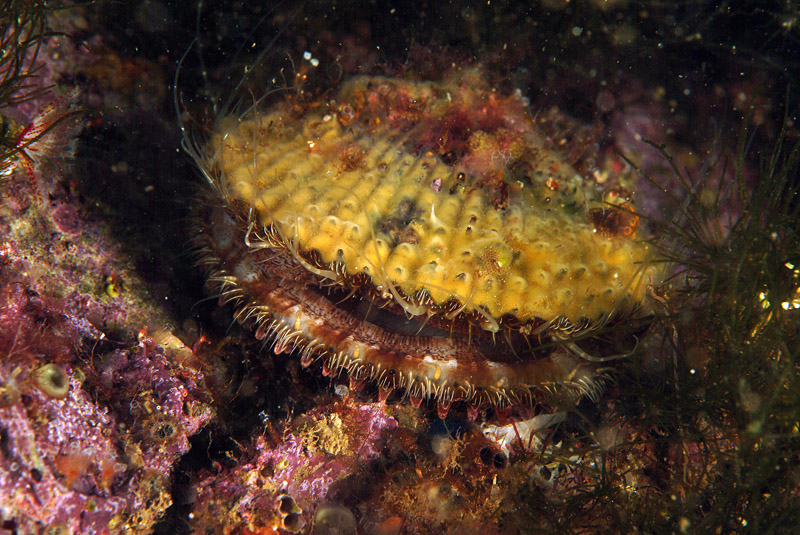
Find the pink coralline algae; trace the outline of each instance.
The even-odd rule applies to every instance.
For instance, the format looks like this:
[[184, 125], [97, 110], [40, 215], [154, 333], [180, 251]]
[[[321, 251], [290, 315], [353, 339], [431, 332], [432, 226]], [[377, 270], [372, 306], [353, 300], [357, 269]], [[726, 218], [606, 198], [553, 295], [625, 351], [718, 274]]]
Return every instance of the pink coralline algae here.
[[[123, 485], [128, 465], [123, 463], [111, 438], [102, 433], [114, 424], [108, 412], [95, 406], [69, 370], [70, 392], [64, 400], [49, 399], [46, 394], [34, 388], [23, 388], [22, 401], [0, 409], [2, 424], [2, 451], [0, 455], [0, 513], [4, 520], [4, 527], [35, 534], [37, 527], [62, 525], [71, 533], [104, 533], [113, 517], [126, 509], [126, 498], [115, 495], [114, 489]], [[0, 379], [7, 389], [12, 373], [18, 369], [6, 364], [0, 368]], [[23, 368], [16, 381], [26, 381], [31, 370]], [[76, 473], [72, 470], [81, 465], [83, 469]]]
[[[342, 498], [347, 495], [347, 481], [379, 456], [386, 441], [398, 425], [395, 419], [387, 415], [382, 404], [352, 405], [346, 402], [312, 410], [293, 421], [280, 441], [274, 443], [264, 436], [258, 436], [245, 458], [235, 468], [225, 469], [218, 465], [218, 473], [202, 475], [197, 483], [191, 519], [197, 532], [258, 532], [278, 528], [293, 531], [310, 521], [317, 504]], [[293, 512], [286, 509], [290, 499], [294, 507]]]
[[[153, 354], [135, 364], [140, 372], [130, 374], [138, 380], [132, 383], [125, 375], [119, 375], [120, 391], [126, 392], [141, 388], [143, 402], [160, 404], [162, 410], [158, 414], [139, 416], [135, 426], [131, 415], [114, 415], [103, 404], [95, 402], [80, 381], [92, 382], [78, 370], [67, 366], [62, 368], [69, 382], [68, 394], [64, 399], [55, 399], [35, 386], [31, 358], [14, 360], [0, 366], [0, 379], [6, 395], [13, 388], [19, 395], [4, 396], [4, 405], [0, 410], [2, 449], [0, 453], [0, 511], [6, 526], [11, 526], [18, 533], [35, 533], [43, 527], [63, 526], [64, 533], [98, 534], [117, 532], [127, 523], [134, 532], [145, 531], [158, 517], [159, 509], [153, 510], [153, 502], [159, 503], [162, 510], [170, 503], [166, 487], [173, 462], [188, 449], [187, 437], [195, 432], [210, 419], [212, 413], [192, 397], [194, 378], [165, 377], [169, 366], [150, 365], [165, 358], [156, 349]], [[167, 433], [161, 431], [165, 425], [171, 430]]]
[[149, 341], [141, 343], [141, 352], [116, 351], [106, 357], [100, 367], [99, 382], [103, 391], [112, 392], [117, 403], [121, 400], [130, 400], [122, 409], [118, 417], [125, 430], [140, 441], [137, 455], [147, 467], [169, 474], [174, 461], [189, 449], [189, 438], [202, 428], [214, 415], [207, 403], [210, 399], [203, 385], [203, 377], [200, 372], [175, 362], [177, 356], [158, 345], [148, 346]]
[[[5, 529], [13, 533], [38, 533], [41, 529], [58, 527], [60, 533], [100, 534], [121, 532], [146, 533], [170, 503], [169, 478], [174, 462], [189, 449], [188, 439], [210, 420], [214, 413], [203, 400], [202, 374], [178, 363], [180, 351], [166, 350], [146, 338], [135, 353], [117, 349], [93, 364], [75, 358], [84, 340], [101, 337], [87, 320], [72, 314], [77, 302], [92, 301], [75, 295], [62, 300], [41, 298], [30, 288], [18, 282], [7, 282], [0, 294], [0, 350], [4, 358], [0, 368], [0, 514]], [[6, 282], [10, 273], [0, 269]], [[184, 355], [192, 352], [183, 347]]]
[[169, 322], [138, 276], [129, 269], [129, 261], [101, 227], [86, 219], [85, 213], [62, 187], [48, 206], [37, 202], [23, 170], [18, 169], [3, 181], [3, 201], [0, 205], [0, 534], [56, 533], [60, 534], [149, 533], [171, 503], [171, 478], [176, 461], [190, 449], [189, 438], [214, 417], [203, 376], [192, 361], [193, 352], [164, 328]]
[[78, 111], [92, 96], [92, 90], [62, 88], [50, 93], [46, 87], [75, 78], [71, 73], [88, 65], [95, 56], [66, 36], [44, 38], [30, 69], [37, 73], [25, 81], [34, 98], [5, 105], [1, 116], [21, 132], [2, 162], [0, 217], [0, 535], [150, 533], [172, 502], [171, 490], [174, 465], [190, 449], [190, 439], [215, 416], [210, 397], [191, 350], [170, 333], [168, 317], [131, 266], [132, 262], [103, 226], [87, 217], [87, 207], [80, 205], [67, 161], [71, 160], [83, 114]]

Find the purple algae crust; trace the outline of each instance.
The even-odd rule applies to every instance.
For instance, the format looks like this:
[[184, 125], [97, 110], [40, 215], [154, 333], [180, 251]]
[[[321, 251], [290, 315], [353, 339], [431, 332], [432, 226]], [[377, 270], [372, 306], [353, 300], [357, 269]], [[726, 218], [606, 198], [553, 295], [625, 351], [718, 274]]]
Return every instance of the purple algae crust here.
[[[127, 315], [117, 301], [97, 294], [85, 294], [73, 289], [76, 281], [68, 270], [58, 270], [60, 259], [55, 258], [48, 270], [32, 278], [42, 254], [37, 244], [27, 241], [25, 257], [16, 255], [19, 243], [6, 240], [0, 264], [0, 356], [0, 518], [16, 534], [34, 533], [58, 525], [64, 534], [148, 533], [170, 503], [170, 480], [173, 465], [189, 448], [189, 438], [213, 418], [213, 414], [202, 373], [185, 364], [193, 353], [173, 337], [161, 332], [160, 337], [166, 349], [146, 336], [131, 350], [116, 349], [103, 356], [94, 355], [95, 347], [108, 348], [107, 338], [94, 326], [123, 325]], [[66, 396], [53, 397], [37, 385], [37, 372], [46, 365], [58, 380], [62, 372], [68, 383]], [[80, 273], [99, 276], [97, 266], [91, 263], [100, 255], [85, 255]], [[145, 315], [143, 304], [129, 295], [125, 310]], [[134, 275], [125, 273], [126, 280], [135, 281]], [[57, 278], [58, 288], [50, 286]]]
[[[1, 182], [0, 223], [0, 533], [33, 534], [54, 532], [74, 534], [149, 533], [171, 503], [172, 473], [176, 462], [189, 450], [189, 439], [215, 417], [204, 379], [191, 350], [170, 333], [170, 319], [145, 282], [131, 268], [132, 263], [106, 227], [92, 219], [65, 182], [67, 175], [43, 177], [55, 186], [48, 207], [37, 202], [26, 174], [17, 169]], [[89, 54], [55, 38], [47, 40], [39, 56], [43, 64], [41, 84], [60, 79], [59, 69], [74, 69], [90, 60]], [[23, 122], [36, 115], [51, 95], [2, 112]], [[47, 380], [66, 388], [66, 396], [42, 384], [41, 370], [48, 370]], [[109, 172], [97, 180], [112, 180]]]
[[346, 492], [348, 478], [358, 475], [380, 456], [384, 446], [398, 426], [397, 421], [385, 413], [385, 406], [379, 403], [361, 405], [346, 401], [313, 409], [292, 421], [277, 441], [262, 435], [257, 436], [237, 465], [229, 469], [216, 464], [216, 473], [202, 472], [194, 485], [196, 489], [190, 516], [194, 532], [249, 533], [281, 526], [280, 497], [289, 495], [301, 510], [304, 522], [310, 522], [317, 504], [338, 499]]

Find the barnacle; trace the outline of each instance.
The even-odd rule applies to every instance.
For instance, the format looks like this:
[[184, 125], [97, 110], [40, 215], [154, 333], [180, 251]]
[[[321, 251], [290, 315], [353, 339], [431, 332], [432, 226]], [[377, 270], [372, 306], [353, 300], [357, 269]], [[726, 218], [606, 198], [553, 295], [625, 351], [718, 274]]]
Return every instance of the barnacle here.
[[298, 532], [304, 527], [305, 523], [302, 514], [303, 510], [298, 506], [293, 497], [287, 494], [282, 494], [275, 500], [276, 510], [280, 517], [280, 527], [289, 532]]
[[157, 418], [148, 428], [148, 438], [152, 440], [155, 443], [167, 443], [173, 439], [177, 432], [175, 426], [170, 422], [165, 419]]
[[413, 81], [371, 76], [355, 77], [343, 83], [333, 99], [312, 103], [300, 112], [288, 104], [220, 120], [199, 161], [222, 204], [205, 201], [197, 214], [202, 261], [225, 300], [239, 302], [238, 319], [253, 323], [259, 339], [272, 337], [276, 354], [298, 347], [304, 366], [321, 358], [325, 375], [347, 372], [354, 387], [371, 378], [378, 382], [383, 400], [393, 389], [402, 389], [416, 407], [424, 397], [437, 396], [440, 414], [446, 414], [452, 402], [463, 398], [473, 409], [485, 403], [501, 406], [556, 394], [596, 394], [596, 372], [602, 363], [632, 350], [631, 339], [602, 345], [595, 333], [646, 315], [646, 286], [659, 277], [647, 245], [636, 238], [637, 217], [630, 205], [609, 205], [600, 186], [584, 178], [538, 135], [519, 96], [502, 97], [483, 84], [475, 71], [467, 69], [438, 81]]
[[50, 397], [58, 399], [62, 399], [66, 397], [69, 392], [69, 378], [66, 373], [62, 368], [55, 364], [50, 363], [39, 368], [34, 372], [35, 384], [40, 390]]

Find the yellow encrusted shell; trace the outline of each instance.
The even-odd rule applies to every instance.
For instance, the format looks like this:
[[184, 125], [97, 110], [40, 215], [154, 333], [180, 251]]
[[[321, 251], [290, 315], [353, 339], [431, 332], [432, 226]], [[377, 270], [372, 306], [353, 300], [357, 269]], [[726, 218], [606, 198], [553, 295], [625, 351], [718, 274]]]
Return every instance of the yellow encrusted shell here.
[[[615, 311], [632, 310], [642, 299], [655, 269], [647, 266], [648, 246], [635, 238], [635, 227], [609, 232], [599, 227], [596, 213], [611, 210], [594, 184], [588, 183], [538, 136], [518, 96], [504, 99], [464, 76], [439, 82], [401, 81], [378, 77], [359, 77], [343, 83], [335, 99], [299, 112], [287, 104], [224, 124], [211, 142], [212, 166], [219, 171], [219, 187], [231, 204], [254, 209], [257, 221], [255, 233], [263, 232], [323, 274], [342, 283], [366, 275], [382, 297], [394, 299], [415, 315], [434, 310], [480, 317], [482, 327], [495, 332], [509, 317], [522, 324], [566, 319], [571, 324], [595, 322]], [[470, 112], [479, 119], [463, 119]]]

